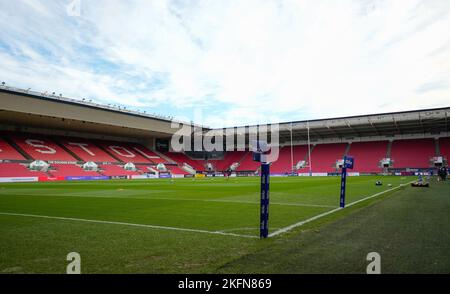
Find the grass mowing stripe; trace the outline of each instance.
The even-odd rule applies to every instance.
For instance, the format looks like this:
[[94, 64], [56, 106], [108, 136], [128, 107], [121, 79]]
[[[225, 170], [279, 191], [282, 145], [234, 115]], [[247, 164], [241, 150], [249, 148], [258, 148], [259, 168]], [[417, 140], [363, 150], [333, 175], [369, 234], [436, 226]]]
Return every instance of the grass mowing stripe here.
[[[301, 226], [305, 224], [323, 217], [341, 210], [341, 207], [338, 207], [338, 208], [328, 211], [310, 218], [299, 222], [278, 230], [270, 234], [269, 233], [269, 237], [273, 237], [289, 231], [297, 227]], [[410, 184], [415, 181], [411, 181], [405, 184], [400, 184], [399, 186], [380, 192], [367, 197], [361, 199], [350, 203], [345, 206], [348, 207], [369, 199], [376, 197], [385, 193], [391, 191], [395, 190]]]
[[182, 231], [199, 233], [214, 234], [232, 236], [238, 237], [253, 238], [258, 238], [257, 236], [245, 235], [240, 234], [228, 233], [221, 231], [211, 231], [194, 229], [182, 228], [171, 227], [151, 225], [143, 224], [139, 224], [123, 222], [108, 221], [100, 220], [93, 220], [77, 218], [61, 217], [28, 214], [12, 213], [0, 212], [0, 215], [18, 216], [27, 217], [41, 218], [50, 219], [64, 220], [85, 222], [106, 224], [121, 225], [150, 228], [163, 230]]
[[[101, 196], [79, 195], [52, 194], [39, 195], [42, 196], [65, 197], [71, 197], [94, 198], [103, 198], [126, 199], [136, 199], [155, 200], [159, 200], [182, 201], [192, 201], [215, 202], [232, 203], [255, 204], [260, 204], [260, 202], [252, 201], [231, 200], [211, 199], [206, 199], [184, 198], [178, 198], [156, 197], [151, 197], [147, 198], [137, 197], [115, 196]], [[337, 206], [327, 205], [316, 204], [296, 203], [288, 203], [272, 202], [269, 204], [276, 205], [286, 206], [315, 207], [334, 208]], [[20, 196], [37, 196], [34, 194], [29, 194], [21, 193]], [[7, 196], [12, 196], [10, 195], [4, 194]], [[2, 195], [0, 192], [0, 198]]]

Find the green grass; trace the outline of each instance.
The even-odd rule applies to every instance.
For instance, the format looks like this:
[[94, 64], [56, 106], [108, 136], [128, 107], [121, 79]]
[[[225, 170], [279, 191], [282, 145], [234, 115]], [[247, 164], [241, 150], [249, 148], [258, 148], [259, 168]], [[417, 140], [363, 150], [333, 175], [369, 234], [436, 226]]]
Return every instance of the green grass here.
[[[0, 214], [0, 272], [42, 272], [63, 273], [67, 264], [65, 258], [68, 252], [76, 251], [81, 254], [83, 273], [190, 273], [235, 272], [271, 272], [240, 263], [248, 257], [268, 248], [289, 243], [296, 238], [302, 238], [305, 229], [332, 225], [338, 220], [346, 220], [353, 212], [377, 200], [371, 199], [274, 238], [263, 240], [256, 238], [170, 230], [145, 227], [136, 227], [114, 224], [81, 222], [69, 220], [38, 218]], [[12, 213], [119, 222], [199, 230], [211, 232], [221, 231], [247, 236], [257, 237], [259, 217], [259, 178], [233, 178], [229, 180], [214, 177], [214, 179], [196, 179], [113, 181], [0, 184], [0, 213]], [[302, 177], [278, 178], [272, 177], [271, 185], [270, 228], [271, 232], [336, 208], [339, 203], [339, 177]], [[388, 189], [387, 182], [395, 187], [412, 179], [399, 177], [348, 177], [347, 203], [349, 203]], [[273, 267], [273, 272], [302, 272], [295, 267]], [[375, 179], [382, 179], [385, 185], [378, 187], [374, 185]], [[388, 192], [379, 198], [387, 197]]]
[[367, 207], [353, 207], [344, 218], [337, 214], [322, 219], [322, 226], [307, 226], [285, 238], [279, 238], [264, 249], [264, 255], [260, 250], [242, 257], [219, 268], [216, 272], [225, 273], [247, 272], [261, 273], [365, 273], [368, 262], [365, 258], [369, 252], [378, 252], [381, 257], [381, 273], [450, 273], [450, 181], [437, 183], [433, 182], [430, 188], [405, 188], [391, 196], [375, 200]]

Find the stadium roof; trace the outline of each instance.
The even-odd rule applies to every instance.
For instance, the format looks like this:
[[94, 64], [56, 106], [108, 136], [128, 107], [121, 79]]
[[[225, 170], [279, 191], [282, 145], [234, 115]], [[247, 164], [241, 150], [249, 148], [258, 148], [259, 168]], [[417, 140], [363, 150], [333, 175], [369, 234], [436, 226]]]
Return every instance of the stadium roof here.
[[[171, 118], [153, 116], [145, 113], [78, 100], [59, 96], [8, 87], [0, 86], [2, 101], [0, 108], [0, 123], [25, 126], [39, 126], [82, 131], [130, 137], [168, 137], [177, 130], [170, 128]], [[450, 107], [354, 116], [303, 121], [284, 122], [279, 124], [280, 136], [280, 142], [290, 141], [292, 128], [292, 140], [298, 142], [307, 140], [309, 127], [311, 141], [320, 141], [331, 139], [352, 140], [356, 138], [371, 137], [385, 138], [412, 135], [427, 136], [449, 136], [449, 125]], [[245, 129], [246, 135], [255, 126], [239, 127]], [[27, 101], [20, 103], [21, 98]], [[192, 123], [180, 122], [186, 124], [192, 125]], [[25, 98], [34, 98], [29, 101]], [[33, 105], [29, 102], [38, 102]], [[205, 131], [211, 130], [204, 127]], [[55, 108], [50, 109], [50, 105]]]
[[294, 141], [300, 141], [307, 140], [308, 130], [309, 126], [311, 140], [321, 140], [329, 138], [339, 138], [349, 140], [356, 138], [367, 137], [390, 137], [410, 135], [449, 136], [450, 124], [450, 107], [445, 108], [439, 108], [386, 113], [335, 118], [288, 122], [280, 124], [280, 141], [286, 140], [290, 140], [290, 130], [292, 125], [292, 133]]

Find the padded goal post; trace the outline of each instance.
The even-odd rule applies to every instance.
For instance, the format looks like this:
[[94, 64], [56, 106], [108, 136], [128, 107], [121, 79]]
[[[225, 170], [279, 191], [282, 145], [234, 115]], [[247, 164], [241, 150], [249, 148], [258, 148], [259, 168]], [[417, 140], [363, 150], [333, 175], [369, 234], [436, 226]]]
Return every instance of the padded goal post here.
[[269, 230], [268, 226], [269, 214], [269, 192], [270, 170], [270, 164], [267, 160], [267, 154], [269, 153], [270, 149], [266, 141], [252, 141], [251, 144], [253, 155], [253, 160], [261, 163], [261, 174], [260, 207], [260, 238], [267, 238]]
[[340, 207], [343, 208], [345, 207], [345, 200], [346, 186], [347, 168], [353, 169], [354, 164], [354, 160], [353, 157], [348, 156], [344, 156], [343, 161], [341, 176], [341, 180], [340, 199]]

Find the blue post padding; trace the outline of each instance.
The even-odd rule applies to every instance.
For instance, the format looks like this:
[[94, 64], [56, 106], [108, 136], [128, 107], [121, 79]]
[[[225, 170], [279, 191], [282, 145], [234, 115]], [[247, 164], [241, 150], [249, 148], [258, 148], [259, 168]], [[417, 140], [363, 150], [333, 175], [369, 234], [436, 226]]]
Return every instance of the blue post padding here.
[[344, 156], [344, 163], [343, 167], [353, 169], [354, 165], [354, 158], [350, 156]]
[[347, 158], [347, 156], [344, 156], [344, 164], [342, 165], [341, 182], [341, 197], [340, 201], [339, 206], [343, 208], [345, 207], [345, 188], [347, 177], [347, 167], [353, 168], [353, 158]]
[[261, 163], [261, 195], [260, 222], [260, 238], [267, 238], [269, 229], [268, 230], [269, 208], [269, 185], [270, 165], [267, 163]]
[[344, 208], [345, 206], [345, 201], [346, 183], [346, 168], [342, 168], [341, 181], [340, 201], [340, 207]]

